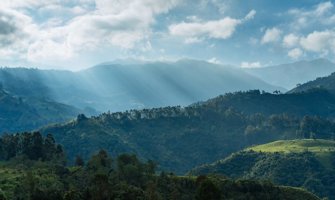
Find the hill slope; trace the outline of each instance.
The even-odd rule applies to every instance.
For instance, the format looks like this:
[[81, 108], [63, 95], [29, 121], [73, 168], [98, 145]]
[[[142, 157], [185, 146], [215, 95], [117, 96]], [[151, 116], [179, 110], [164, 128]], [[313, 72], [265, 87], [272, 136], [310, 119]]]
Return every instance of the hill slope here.
[[47, 124], [68, 121], [81, 112], [80, 110], [73, 107], [58, 103], [43, 99], [26, 99], [15, 97], [4, 91], [0, 89], [0, 135], [4, 132], [12, 132], [27, 131], [39, 128]]
[[[58, 142], [64, 145], [72, 161], [76, 155], [90, 155], [101, 148], [106, 149], [115, 156], [121, 153], [128, 152], [136, 153], [139, 157], [158, 161], [162, 169], [174, 171], [181, 174], [200, 164], [212, 162], [251, 145], [264, 143], [286, 138], [331, 138], [335, 129], [335, 124], [330, 120], [318, 117], [303, 117], [308, 114], [330, 117], [334, 116], [335, 108], [333, 98], [326, 95], [321, 91], [314, 91], [309, 93], [276, 95], [257, 91], [229, 94], [199, 104], [195, 104], [187, 107], [169, 107], [153, 109], [136, 110], [114, 113], [105, 113], [95, 117], [87, 118], [81, 115], [75, 120], [65, 124], [49, 126], [42, 129], [42, 133], [52, 133]], [[311, 102], [316, 106], [311, 106]]]
[[306, 61], [301, 61], [289, 64], [286, 64], [261, 68], [245, 69], [245, 71], [273, 85], [280, 86], [285, 88], [289, 90], [297, 86], [297, 84], [301, 84], [319, 77], [325, 76], [335, 71], [335, 64], [325, 59], [316, 59], [318, 60]]
[[335, 186], [334, 178], [335, 166], [334, 157], [335, 159], [335, 141], [323, 140], [312, 140], [298, 140], [278, 141], [271, 143], [252, 147], [234, 154], [224, 159], [211, 164], [199, 167], [191, 171], [192, 174], [206, 174], [210, 173], [221, 174], [234, 178], [242, 178], [265, 179], [270, 180], [277, 184], [299, 187], [303, 187], [323, 197], [328, 197], [335, 200], [335, 193], [333, 189]]
[[331, 92], [331, 93], [335, 93], [335, 73], [332, 73], [331, 75], [323, 77], [320, 77], [312, 81], [310, 81], [304, 84], [300, 85], [293, 89], [289, 91], [289, 93], [293, 93], [302, 92], [314, 89], [318, 89], [320, 88], [325, 89]]
[[162, 172], [158, 175], [154, 161], [141, 161], [135, 155], [123, 154], [113, 159], [106, 151], [101, 150], [90, 158], [86, 163], [78, 156], [75, 165], [65, 166], [65, 153], [60, 145], [55, 142], [52, 135], [43, 136], [38, 132], [30, 133], [26, 132], [20, 134], [0, 136], [0, 200], [8, 200], [16, 199], [24, 200], [38, 199], [49, 200], [80, 200], [84, 199], [109, 200], [113, 199], [126, 200], [142, 200], [155, 199], [168, 200], [172, 199], [189, 200], [247, 199], [318, 200], [318, 197], [307, 191], [298, 188], [277, 186], [269, 182], [250, 180], [242, 180], [236, 181], [220, 176], [179, 177], [169, 173]]

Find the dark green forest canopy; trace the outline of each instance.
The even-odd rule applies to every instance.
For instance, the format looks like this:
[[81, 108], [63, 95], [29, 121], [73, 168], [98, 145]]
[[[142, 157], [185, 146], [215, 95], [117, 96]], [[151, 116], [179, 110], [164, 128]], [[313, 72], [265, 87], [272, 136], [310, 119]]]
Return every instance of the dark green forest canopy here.
[[[171, 107], [137, 110], [131, 110], [126, 112], [106, 113], [90, 118], [80, 115], [77, 119], [65, 124], [49, 126], [40, 130], [44, 134], [53, 133], [56, 141], [62, 144], [68, 153], [70, 160], [74, 159], [75, 155], [82, 155], [86, 161], [93, 152], [101, 148], [105, 149], [114, 156], [124, 153], [134, 153], [141, 158], [156, 160], [159, 164], [159, 168], [174, 171], [181, 175], [197, 165], [212, 162], [251, 145], [264, 143], [281, 139], [309, 138], [313, 137], [326, 139], [334, 137], [335, 127], [332, 117], [335, 101], [332, 95], [322, 89], [298, 94], [275, 94], [263, 93], [259, 91], [239, 92], [218, 97], [205, 102], [196, 104], [186, 107]], [[311, 117], [305, 116], [311, 113], [315, 113]]]
[[[234, 181], [221, 176], [197, 176], [180, 177], [166, 172], [156, 173], [156, 163], [150, 160], [143, 162], [134, 155], [126, 154], [119, 155], [114, 161], [104, 149], [96, 153], [85, 163], [78, 155], [74, 166], [66, 167], [64, 161], [64, 153], [54, 141], [52, 135], [43, 138], [39, 132], [34, 133], [25, 133], [1, 137], [1, 146], [0, 181], [0, 198], [4, 200], [8, 199], [19, 200], [84, 200], [88, 199], [101, 200], [110, 200], [114, 199], [125, 200], [166, 200], [171, 199], [186, 200], [255, 199], [318, 200], [316, 196], [304, 190], [290, 187], [276, 186], [269, 182], [249, 180]], [[10, 158], [6, 157], [14, 148], [17, 155]], [[20, 144], [19, 146], [13, 144]]]

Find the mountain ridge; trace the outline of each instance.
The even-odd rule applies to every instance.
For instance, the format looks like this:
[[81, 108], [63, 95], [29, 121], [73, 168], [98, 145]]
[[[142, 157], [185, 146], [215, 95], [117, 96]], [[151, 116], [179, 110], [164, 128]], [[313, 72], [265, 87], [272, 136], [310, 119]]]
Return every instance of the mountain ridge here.
[[318, 77], [325, 76], [334, 72], [335, 72], [335, 64], [327, 59], [319, 58], [321, 59], [310, 60], [296, 61], [298, 62], [284, 64], [259, 68], [251, 68], [245, 69], [245, 71], [273, 85], [281, 86], [289, 90], [295, 88], [298, 84], [302, 84], [308, 81], [313, 80]]

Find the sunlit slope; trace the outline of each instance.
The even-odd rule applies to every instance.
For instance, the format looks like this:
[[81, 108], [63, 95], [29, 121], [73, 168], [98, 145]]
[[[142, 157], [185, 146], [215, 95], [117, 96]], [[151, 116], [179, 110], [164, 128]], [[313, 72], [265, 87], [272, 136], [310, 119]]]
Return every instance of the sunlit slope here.
[[301, 140], [283, 140], [277, 141], [270, 143], [256, 146], [248, 148], [247, 150], [259, 151], [260, 152], [267, 152], [272, 153], [276, 152], [289, 153], [299, 153], [309, 151], [307, 152], [320, 153], [324, 153], [335, 152], [335, 141], [331, 140], [313, 139], [305, 139]]
[[313, 192], [321, 197], [327, 197], [330, 199], [335, 199], [335, 193], [333, 189], [335, 186], [334, 178], [335, 166], [335, 141], [331, 140], [311, 139], [304, 139], [302, 140], [282, 140], [266, 144], [251, 147], [233, 154], [223, 159], [210, 164], [204, 165], [193, 169], [190, 173], [194, 175], [205, 174], [221, 174], [233, 178], [242, 178], [263, 179], [270, 180], [277, 184], [298, 187], [302, 187]]

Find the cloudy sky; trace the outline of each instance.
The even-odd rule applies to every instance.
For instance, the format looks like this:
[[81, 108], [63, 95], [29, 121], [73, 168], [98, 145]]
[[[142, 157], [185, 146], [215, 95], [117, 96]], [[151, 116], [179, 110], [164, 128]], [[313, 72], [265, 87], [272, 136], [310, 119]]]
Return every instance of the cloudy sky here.
[[76, 70], [89, 67], [102, 62], [130, 58], [145, 60], [175, 60], [183, 58], [194, 58], [217, 63], [230, 64], [242, 67], [258, 67], [323, 57], [334, 61], [335, 49], [335, 1], [305, 0], [132, 0], [0, 0], [0, 66], [19, 66], [66, 69]]

